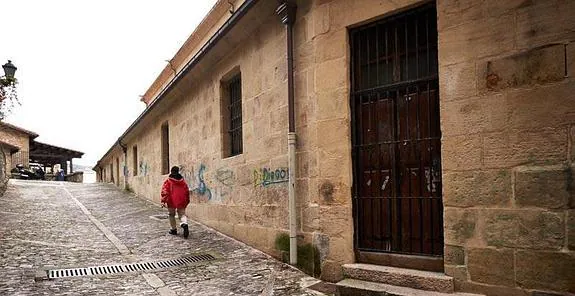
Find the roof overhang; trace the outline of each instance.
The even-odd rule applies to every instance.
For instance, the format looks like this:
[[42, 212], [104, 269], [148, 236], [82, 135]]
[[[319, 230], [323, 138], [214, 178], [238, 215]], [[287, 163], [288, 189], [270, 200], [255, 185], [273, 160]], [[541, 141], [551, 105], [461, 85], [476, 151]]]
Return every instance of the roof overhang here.
[[81, 158], [84, 153], [77, 151], [52, 145], [39, 142], [33, 140], [30, 144], [30, 149], [29, 154], [30, 162], [42, 163], [45, 164], [58, 164], [65, 161], [75, 158]]
[[151, 102], [148, 106], [109, 149], [93, 168], [95, 170], [100, 166], [100, 162], [108, 156], [119, 144], [128, 142], [134, 138], [137, 133], [154, 122], [157, 117], [166, 111], [180, 98], [184, 97], [194, 86], [194, 82], [201, 78], [202, 75], [210, 71], [210, 67], [218, 63], [222, 60], [244, 40], [249, 37], [250, 32], [262, 25], [266, 18], [261, 16], [258, 12], [264, 11], [274, 14], [277, 6], [277, 1], [246, 0], [234, 13], [209, 39], [196, 53]]
[[1, 121], [0, 122], [0, 126], [4, 127], [23, 134], [27, 134], [31, 140], [39, 136], [39, 135], [33, 132], [17, 126]]

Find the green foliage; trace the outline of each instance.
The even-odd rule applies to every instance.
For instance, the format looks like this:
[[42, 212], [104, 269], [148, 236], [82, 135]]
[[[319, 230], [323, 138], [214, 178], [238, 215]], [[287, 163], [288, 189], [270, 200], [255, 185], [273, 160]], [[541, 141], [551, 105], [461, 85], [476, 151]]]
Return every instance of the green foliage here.
[[281, 233], [276, 237], [275, 244], [276, 249], [285, 252], [289, 252], [290, 244], [290, 239], [288, 234], [286, 233]]
[[0, 78], [0, 120], [3, 120], [12, 110], [16, 105], [20, 105], [17, 94], [17, 90], [16, 86], [17, 84], [17, 80], [13, 78]]
[[[297, 250], [297, 267], [308, 274], [315, 277], [319, 277], [321, 273], [321, 268], [320, 255], [318, 249], [313, 244], [307, 243], [309, 244], [298, 245]], [[277, 250], [281, 251], [282, 255], [282, 262], [289, 263], [290, 240], [289, 235], [285, 233], [280, 233], [276, 238], [275, 242], [275, 246]]]

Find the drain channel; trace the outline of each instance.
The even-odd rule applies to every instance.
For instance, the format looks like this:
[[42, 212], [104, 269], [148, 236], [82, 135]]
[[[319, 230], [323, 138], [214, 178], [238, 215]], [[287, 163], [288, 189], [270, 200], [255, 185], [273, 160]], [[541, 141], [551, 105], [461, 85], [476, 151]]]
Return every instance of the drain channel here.
[[75, 277], [114, 274], [128, 272], [146, 271], [180, 266], [204, 261], [208, 261], [216, 259], [215, 257], [209, 254], [202, 254], [198, 255], [189, 256], [176, 259], [153, 262], [149, 262], [126, 264], [122, 264], [103, 266], [96, 266], [80, 268], [60, 269], [51, 269], [46, 271], [48, 279], [64, 278], [69, 277]]

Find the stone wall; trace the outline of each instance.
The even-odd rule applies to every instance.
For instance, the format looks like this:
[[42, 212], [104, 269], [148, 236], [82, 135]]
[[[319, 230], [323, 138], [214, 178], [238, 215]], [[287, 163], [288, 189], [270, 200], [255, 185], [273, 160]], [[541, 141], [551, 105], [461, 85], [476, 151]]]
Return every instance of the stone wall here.
[[[15, 161], [10, 161], [14, 166], [18, 164], [16, 161], [20, 162], [27, 167], [29, 161], [28, 157], [29, 153], [29, 145], [30, 137], [28, 134], [20, 132], [4, 126], [0, 124], [0, 139], [4, 142], [10, 144], [19, 148], [20, 149], [17, 153], [13, 155]], [[26, 157], [17, 157], [20, 155], [24, 156]]]
[[[573, 75], [575, 71], [572, 21], [568, 16], [575, 15], [573, 2], [563, 0], [543, 1], [438, 1], [440, 82], [444, 196], [445, 272], [456, 279], [457, 289], [496, 295], [526, 295], [527, 291], [573, 291], [575, 222], [572, 176], [575, 157], [575, 111]], [[287, 167], [287, 104], [285, 30], [268, 4], [257, 4], [254, 10], [262, 24], [214, 64], [197, 66], [200, 72], [187, 89], [176, 88], [163, 106], [129, 136], [127, 162], [127, 186], [142, 196], [159, 203], [160, 186], [167, 176], [161, 174], [161, 124], [168, 122], [170, 142], [170, 166], [179, 165], [193, 192], [192, 204], [187, 210], [193, 218], [273, 255], [280, 256], [273, 243], [279, 234], [287, 231], [287, 184], [281, 176]], [[295, 77], [296, 99], [298, 223], [300, 242], [312, 242], [319, 247], [323, 279], [334, 280], [341, 278], [341, 264], [354, 262], [352, 209], [351, 202], [352, 169], [350, 129], [348, 27], [399, 12], [422, 1], [336, 0], [300, 0], [295, 28]], [[243, 154], [225, 159], [222, 150], [222, 81], [240, 71], [242, 79]], [[110, 179], [109, 164], [113, 162], [115, 175], [117, 156], [124, 165], [124, 154], [118, 147], [102, 160], [105, 181]], [[137, 175], [133, 175], [133, 145], [138, 147]], [[279, 174], [280, 178], [271, 183], [270, 172]]]
[[445, 258], [445, 272], [455, 278], [458, 289], [495, 295], [527, 295], [528, 291], [575, 292], [575, 194], [573, 187], [575, 124], [575, 66], [575, 21], [575, 2], [571, 1], [438, 1], [441, 119], [443, 139]]
[[79, 183], [83, 183], [83, 172], [75, 172], [71, 174], [67, 174], [65, 177], [65, 181]]
[[9, 149], [5, 149], [0, 143], [0, 196], [2, 196], [6, 189], [7, 182], [9, 178], [10, 174], [10, 160], [9, 162], [10, 153]]

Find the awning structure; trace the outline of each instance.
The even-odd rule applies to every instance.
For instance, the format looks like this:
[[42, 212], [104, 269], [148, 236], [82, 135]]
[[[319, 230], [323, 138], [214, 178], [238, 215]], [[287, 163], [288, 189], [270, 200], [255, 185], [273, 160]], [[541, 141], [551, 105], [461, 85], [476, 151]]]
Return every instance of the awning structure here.
[[66, 170], [66, 162], [70, 160], [70, 165], [72, 168], [72, 158], [81, 158], [84, 153], [77, 151], [52, 145], [47, 144], [35, 141], [31, 141], [30, 144], [29, 158], [31, 163], [39, 163], [45, 166], [52, 166], [57, 164], [61, 164], [63, 169]]

